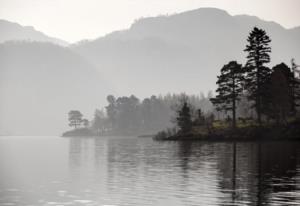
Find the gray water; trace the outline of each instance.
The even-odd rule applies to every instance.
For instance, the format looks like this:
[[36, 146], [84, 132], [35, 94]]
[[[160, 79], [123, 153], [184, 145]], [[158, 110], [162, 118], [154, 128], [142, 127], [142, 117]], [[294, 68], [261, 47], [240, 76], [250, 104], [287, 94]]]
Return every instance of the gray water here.
[[134, 205], [143, 206], [152, 205], [156, 206], [199, 205], [300, 205], [300, 144], [295, 142], [243, 143], [167, 142], [155, 142], [150, 138], [121, 137], [80, 138], [41, 137], [0, 137], [0, 205], [10, 206], [15, 205], [59, 206], [66, 205]]

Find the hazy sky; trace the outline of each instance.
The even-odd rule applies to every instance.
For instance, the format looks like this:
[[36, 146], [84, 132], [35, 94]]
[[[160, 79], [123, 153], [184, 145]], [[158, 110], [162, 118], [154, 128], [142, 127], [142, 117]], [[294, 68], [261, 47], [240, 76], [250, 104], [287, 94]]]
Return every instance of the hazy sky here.
[[287, 28], [298, 26], [300, 25], [300, 0], [0, 0], [0, 18], [5, 19], [19, 23], [23, 25], [32, 25], [37, 29], [49, 35], [63, 39], [72, 42], [88, 38], [95, 38], [106, 34], [112, 31], [128, 28], [134, 20], [141, 17], [154, 16], [165, 14], [172, 14], [201, 7], [214, 7], [226, 10], [232, 15], [241, 14], [247, 14], [254, 15], [266, 20], [276, 21]]

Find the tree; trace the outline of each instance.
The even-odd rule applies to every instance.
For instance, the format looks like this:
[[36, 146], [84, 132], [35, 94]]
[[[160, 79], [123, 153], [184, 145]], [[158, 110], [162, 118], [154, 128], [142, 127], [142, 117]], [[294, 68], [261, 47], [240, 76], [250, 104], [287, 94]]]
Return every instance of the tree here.
[[217, 96], [215, 98], [211, 98], [211, 102], [217, 107], [217, 110], [231, 111], [232, 113], [232, 125], [235, 129], [236, 125], [236, 114], [237, 102], [240, 98], [243, 88], [242, 90], [242, 85], [244, 81], [244, 77], [243, 75], [244, 71], [241, 64], [239, 64], [235, 61], [231, 61], [221, 69], [221, 74], [218, 78], [217, 83], [218, 87], [216, 91], [217, 92]]
[[[91, 128], [95, 133], [100, 135], [103, 134], [151, 134], [168, 127], [173, 127], [172, 123], [177, 124], [177, 116], [178, 112], [182, 107], [184, 101], [189, 101], [188, 105], [190, 110], [191, 119], [195, 120], [198, 114], [193, 105], [197, 106], [196, 108], [201, 108], [202, 114], [209, 112], [212, 108], [212, 105], [208, 98], [204, 96], [194, 95], [188, 97], [183, 94], [176, 95], [174, 94], [168, 94], [164, 96], [152, 96], [141, 101], [139, 99], [132, 95], [128, 97], [125, 96], [121, 97], [115, 97], [110, 94], [107, 98], [108, 103], [103, 111], [96, 110], [94, 117], [90, 124]], [[176, 115], [173, 114], [175, 110]]]
[[84, 119], [83, 118], [82, 123], [85, 128], [89, 127], [89, 120], [88, 119]]
[[246, 69], [246, 73], [245, 88], [249, 94], [249, 100], [253, 100], [254, 104], [253, 106], [256, 110], [258, 123], [261, 125], [262, 105], [263, 99], [265, 94], [263, 89], [263, 85], [267, 80], [270, 74], [270, 69], [264, 66], [265, 64], [270, 62], [270, 58], [269, 53], [271, 52], [271, 48], [269, 44], [271, 40], [264, 30], [254, 27], [249, 36], [247, 40], [248, 42], [244, 51], [248, 53], [247, 58]]
[[177, 124], [180, 130], [180, 133], [184, 134], [188, 134], [191, 131], [192, 127], [192, 123], [190, 107], [188, 105], [186, 101], [183, 104], [182, 108], [177, 112], [177, 119], [176, 117]]
[[204, 125], [205, 121], [205, 117], [201, 109], [198, 109], [197, 112], [197, 116], [194, 122], [195, 125], [199, 125], [200, 126]]
[[282, 63], [277, 65], [272, 68], [272, 72], [269, 79], [263, 87], [266, 92], [266, 96], [263, 100], [263, 111], [267, 114], [269, 118], [276, 119], [277, 124], [286, 122], [286, 119], [289, 114], [295, 114], [295, 104], [296, 104], [294, 96], [294, 91], [295, 83], [297, 83], [291, 70], [286, 64]]
[[76, 110], [71, 110], [68, 114], [68, 119], [70, 123], [69, 122], [69, 126], [74, 127], [75, 129], [79, 126], [81, 125], [82, 121], [82, 116], [83, 116], [80, 111]]
[[289, 84], [288, 76], [285, 72], [283, 65], [279, 65], [275, 66], [273, 71], [271, 75], [269, 88], [270, 98], [270, 103], [269, 107], [271, 111], [271, 116], [276, 119], [277, 124], [284, 123], [286, 123], [286, 119], [292, 107], [292, 97], [291, 88]]
[[106, 124], [107, 120], [105, 115], [104, 112], [104, 111], [96, 109], [94, 114], [94, 118], [92, 122], [92, 128], [96, 133], [96, 134], [100, 135], [104, 133], [107, 128], [106, 129]]
[[[291, 60], [292, 66], [292, 79], [291, 83], [292, 89], [292, 112], [295, 116], [297, 112], [297, 109], [300, 105], [300, 78], [299, 80], [300, 71], [296, 69], [300, 66], [296, 64], [294, 59]], [[296, 73], [298, 73], [298, 78], [296, 77]]]
[[110, 124], [110, 129], [113, 130], [114, 130], [116, 126], [117, 116], [117, 105], [115, 97], [112, 95], [108, 95], [107, 98], [108, 104], [109, 102], [108, 106], [104, 107], [106, 108], [106, 112], [108, 119], [108, 120]]
[[125, 97], [127, 96], [120, 97], [116, 100], [117, 118], [116, 124], [118, 132], [130, 134], [135, 131], [138, 131], [138, 129], [141, 123], [139, 120], [139, 105], [140, 103], [138, 98], [137, 98], [133, 95], [129, 96], [131, 97]]

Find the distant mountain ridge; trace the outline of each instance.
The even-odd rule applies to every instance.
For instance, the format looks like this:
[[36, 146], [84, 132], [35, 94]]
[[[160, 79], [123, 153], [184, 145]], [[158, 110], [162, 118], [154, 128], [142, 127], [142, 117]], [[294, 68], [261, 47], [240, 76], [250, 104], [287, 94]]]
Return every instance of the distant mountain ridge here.
[[[272, 49], [272, 65], [283, 61], [290, 65], [290, 59], [293, 57], [300, 60], [300, 33], [299, 29], [286, 29], [275, 22], [265, 21], [253, 16], [243, 15], [231, 16], [225, 11], [213, 8], [201, 8], [199, 9], [185, 12], [168, 16], [148, 17], [137, 20], [129, 29], [114, 32], [98, 39], [71, 46], [72, 49], [80, 54], [90, 61], [97, 68], [102, 72], [106, 73], [108, 77], [118, 82], [118, 87], [120, 91], [129, 90], [139, 95], [152, 93], [180, 92], [197, 93], [200, 91], [214, 90], [215, 86], [216, 76], [222, 66], [232, 59], [244, 63], [246, 54], [243, 51], [245, 47], [247, 37], [252, 28], [256, 26], [266, 30], [272, 41], [271, 45]], [[143, 91], [136, 87], [137, 84], [143, 86]]]
[[94, 110], [101, 107], [105, 101], [105, 94], [113, 92], [112, 87], [107, 85], [103, 76], [90, 64], [85, 59], [68, 48], [63, 47], [47, 42], [8, 42], [0, 44], [0, 128], [0, 134], [27, 135], [58, 135], [68, 129], [68, 115], [69, 110], [76, 109], [81, 110], [85, 117], [90, 119], [93, 115]]
[[[21, 134], [58, 134], [67, 128], [67, 110], [77, 109], [91, 117], [94, 109], [104, 106], [106, 95], [111, 94], [119, 96], [133, 94], [140, 98], [157, 94], [175, 93], [186, 92], [192, 94], [214, 90], [217, 77], [222, 66], [233, 59], [245, 64], [245, 52], [243, 52], [249, 32], [255, 26], [265, 29], [272, 40], [272, 51], [270, 67], [281, 62], [290, 65], [291, 58], [295, 58], [296, 62], [300, 63], [300, 27], [286, 29], [277, 23], [265, 21], [253, 16], [243, 15], [232, 16], [223, 10], [210, 8], [203, 8], [167, 16], [151, 17], [138, 20], [127, 30], [117, 31], [97, 39], [70, 45], [63, 48], [60, 43], [45, 37], [31, 28], [27, 29], [35, 34], [34, 42], [10, 42], [2, 43], [7, 36], [2, 34], [4, 26], [0, 24], [0, 98], [0, 133]], [[24, 28], [14, 25], [11, 27], [20, 29], [20, 35], [16, 35], [17, 40], [24, 39]]]
[[35, 30], [35, 28], [31, 26], [23, 26], [17, 23], [12, 22], [5, 20], [1, 20], [0, 18], [0, 43], [2, 43], [6, 41], [32, 41], [45, 42], [49, 42], [63, 46], [67, 46], [70, 44], [69, 43], [63, 40], [57, 38], [51, 37], [50, 37], [39, 31]]

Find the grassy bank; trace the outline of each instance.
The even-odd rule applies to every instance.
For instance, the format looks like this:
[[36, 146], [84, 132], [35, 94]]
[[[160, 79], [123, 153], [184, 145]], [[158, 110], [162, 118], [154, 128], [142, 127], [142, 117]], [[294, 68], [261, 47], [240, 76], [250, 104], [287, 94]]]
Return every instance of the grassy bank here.
[[234, 129], [224, 123], [220, 122], [215, 123], [210, 127], [204, 127], [206, 126], [198, 127], [194, 127], [190, 133], [185, 134], [177, 133], [173, 134], [166, 132], [161, 132], [156, 135], [153, 139], [160, 141], [252, 141], [285, 140], [292, 140], [296, 141], [300, 140], [300, 120], [295, 120], [285, 125], [266, 124], [261, 126], [249, 124], [238, 124], [237, 128]]

